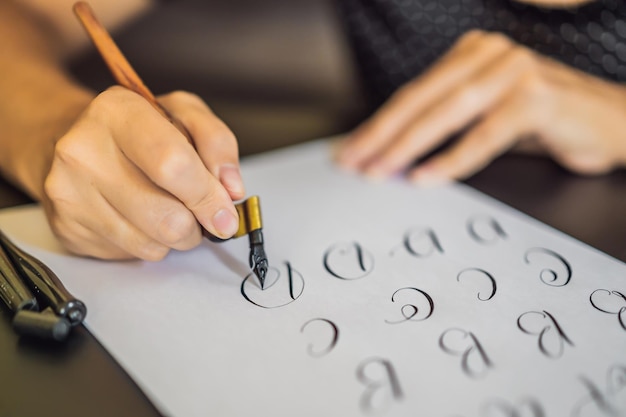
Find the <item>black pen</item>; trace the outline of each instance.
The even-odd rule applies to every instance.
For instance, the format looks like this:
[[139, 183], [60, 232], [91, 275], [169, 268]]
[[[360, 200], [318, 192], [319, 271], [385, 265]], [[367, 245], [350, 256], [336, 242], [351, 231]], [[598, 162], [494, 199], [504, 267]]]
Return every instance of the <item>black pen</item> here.
[[38, 305], [37, 300], [21, 279], [10, 258], [4, 249], [0, 244], [0, 297], [4, 302], [12, 311], [16, 312], [20, 310], [38, 310]]
[[20, 334], [28, 335], [57, 340], [65, 340], [72, 327], [82, 323], [86, 315], [86, 307], [84, 303], [73, 296], [64, 286], [52, 270], [39, 260], [21, 249], [10, 240], [4, 233], [0, 230], [0, 297], [8, 307], [14, 312], [13, 327]]

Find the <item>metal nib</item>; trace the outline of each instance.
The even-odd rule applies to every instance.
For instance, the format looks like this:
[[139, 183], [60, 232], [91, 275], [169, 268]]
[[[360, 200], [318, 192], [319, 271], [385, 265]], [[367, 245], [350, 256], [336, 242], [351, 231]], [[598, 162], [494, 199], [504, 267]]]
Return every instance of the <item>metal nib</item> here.
[[264, 290], [264, 285], [267, 272], [268, 268], [268, 264], [267, 259], [260, 259], [259, 262], [254, 265], [253, 270], [259, 281], [262, 290], [263, 288]]
[[268, 261], [264, 250], [262, 233], [260, 229], [251, 232], [249, 236], [250, 240], [250, 251], [249, 264], [259, 281], [262, 290], [263, 289], [268, 269]]

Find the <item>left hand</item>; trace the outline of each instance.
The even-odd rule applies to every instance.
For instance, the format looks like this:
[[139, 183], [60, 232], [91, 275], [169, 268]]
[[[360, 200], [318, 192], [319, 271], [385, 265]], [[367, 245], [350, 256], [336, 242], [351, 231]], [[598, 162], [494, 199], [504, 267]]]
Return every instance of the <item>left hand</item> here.
[[[499, 155], [512, 148], [549, 154], [564, 167], [581, 174], [600, 174], [626, 164], [626, 87], [608, 82], [565, 66], [517, 44], [500, 34], [472, 31], [463, 36], [448, 53], [424, 75], [406, 84], [372, 117], [360, 126], [339, 148], [338, 164], [376, 178], [386, 177], [408, 170], [408, 179], [425, 183], [435, 183], [451, 179], [463, 179], [478, 171]], [[452, 135], [462, 131], [457, 141], [415, 167], [413, 162], [439, 146]]]

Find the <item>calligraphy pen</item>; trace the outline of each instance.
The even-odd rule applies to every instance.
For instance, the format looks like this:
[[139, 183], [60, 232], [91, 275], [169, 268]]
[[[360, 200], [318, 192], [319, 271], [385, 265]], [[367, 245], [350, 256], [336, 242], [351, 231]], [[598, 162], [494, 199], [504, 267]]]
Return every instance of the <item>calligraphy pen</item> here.
[[83, 322], [87, 312], [85, 304], [76, 298], [66, 289], [58, 278], [48, 267], [35, 257], [27, 253], [14, 244], [4, 233], [0, 230], [0, 299], [14, 312], [13, 327], [20, 334], [61, 341], [67, 337], [71, 328]]
[[[73, 10], [87, 32], [118, 84], [138, 94], [148, 101], [161, 115], [172, 123], [193, 145], [193, 141], [190, 134], [183, 124], [164, 107], [158, 102], [152, 93], [145, 85], [126, 59], [104, 27], [100, 24], [91, 8], [86, 2], [81, 1], [74, 4]], [[263, 288], [268, 267], [268, 261], [265, 253], [259, 197], [253, 196], [242, 202], [235, 205], [239, 216], [239, 227], [233, 238], [238, 238], [248, 233], [250, 247], [249, 264]], [[224, 241], [212, 235], [203, 228], [203, 235], [213, 241]]]

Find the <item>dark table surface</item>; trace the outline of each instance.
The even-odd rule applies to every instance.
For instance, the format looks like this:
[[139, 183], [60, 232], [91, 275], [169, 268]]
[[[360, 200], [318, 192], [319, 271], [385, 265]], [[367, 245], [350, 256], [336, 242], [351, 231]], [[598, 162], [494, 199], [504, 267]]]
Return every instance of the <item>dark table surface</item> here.
[[[134, 383], [84, 327], [77, 328], [66, 344], [44, 343], [18, 338], [11, 329], [9, 312], [0, 306], [0, 417], [61, 416], [67, 417], [78, 416], [153, 416], [160, 415]], [[479, 190], [626, 263], [626, 170], [600, 177], [587, 178], [571, 175], [547, 159], [508, 155], [501, 158], [466, 182]], [[327, 63], [325, 68], [310, 68], [323, 62], [322, 56], [328, 56], [329, 45], [336, 49], [342, 43], [330, 42], [326, 37], [331, 29], [326, 23], [305, 27], [315, 13], [323, 15], [319, 1], [297, 0], [291, 9], [282, 8], [282, 16], [306, 36], [295, 48], [301, 48], [301, 43], [314, 42], [307, 50], [315, 54], [316, 47], [321, 58], [301, 62], [302, 68], [308, 68], [321, 85], [330, 85], [329, 94], [321, 98], [317, 85], [297, 97], [286, 94], [277, 99], [275, 92], [279, 85], [272, 86], [270, 100], [258, 99], [259, 106], [249, 106], [255, 100], [231, 101], [241, 93], [229, 95], [210, 86], [181, 86], [193, 90], [206, 88], [206, 96], [219, 99], [211, 104], [225, 118], [242, 140], [242, 155], [251, 154], [263, 150], [259, 143], [267, 143], [272, 148], [326, 134], [337, 133], [353, 122], [350, 112], [337, 111], [337, 103], [355, 102], [355, 100], [338, 100], [336, 86], [345, 86], [350, 78], [333, 76], [320, 81], [321, 70], [337, 75], [335, 64]], [[130, 31], [126, 33], [126, 50], [133, 58], [144, 52], [144, 63], [133, 61], [150, 86], [156, 83], [149, 73], [157, 59], [168, 59], [168, 51], [151, 54], [146, 51], [145, 34], [156, 33], [149, 28], [141, 33]], [[172, 19], [177, 16], [184, 33], [192, 33], [196, 37], [198, 28], [215, 27], [200, 20], [197, 27], [190, 26], [192, 12], [182, 15], [169, 11], [167, 24], [171, 31], [157, 30], [158, 36], [175, 32]], [[0, 179], [0, 208], [30, 203], [27, 197]], [[224, 21], [232, 11], [227, 8], [221, 14], [211, 11], [221, 29], [222, 45], [229, 40], [224, 37]], [[276, 74], [276, 69], [268, 68], [266, 73], [274, 74], [273, 81], [284, 82], [289, 74]], [[277, 25], [270, 22], [259, 29], [259, 33], [268, 33]], [[291, 92], [303, 81], [293, 80], [284, 90]], [[180, 80], [181, 76], [171, 72], [179, 68], [170, 66], [167, 72], [173, 80]], [[157, 27], [163, 27], [162, 15], [151, 16]], [[154, 91], [173, 89], [170, 83], [154, 87]], [[284, 56], [284, 48], [290, 46], [283, 43], [275, 53]], [[92, 73], [93, 65], [82, 63], [87, 73]], [[335, 49], [333, 53], [339, 58], [343, 51]], [[276, 44], [276, 39], [268, 39], [268, 45]], [[295, 99], [301, 106], [288, 104]], [[179, 45], [189, 43], [179, 38]], [[251, 17], [259, 14], [251, 9]], [[234, 83], [241, 89], [241, 84], [234, 79]], [[202, 83], [202, 76], [195, 81]], [[257, 98], [264, 95], [257, 91]], [[265, 77], [262, 84], [268, 85]]]

